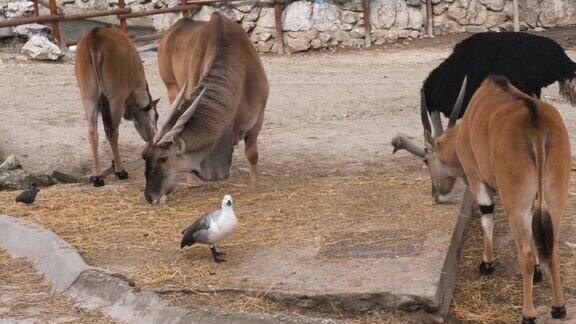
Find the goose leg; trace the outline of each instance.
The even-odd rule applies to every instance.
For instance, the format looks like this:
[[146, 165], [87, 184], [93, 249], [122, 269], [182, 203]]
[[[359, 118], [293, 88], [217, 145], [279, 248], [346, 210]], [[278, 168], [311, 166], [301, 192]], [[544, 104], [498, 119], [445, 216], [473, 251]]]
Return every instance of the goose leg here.
[[215, 246], [214, 244], [211, 248], [212, 255], [214, 260], [214, 262], [218, 263], [227, 261], [226, 260], [225, 257], [226, 253], [217, 251]]

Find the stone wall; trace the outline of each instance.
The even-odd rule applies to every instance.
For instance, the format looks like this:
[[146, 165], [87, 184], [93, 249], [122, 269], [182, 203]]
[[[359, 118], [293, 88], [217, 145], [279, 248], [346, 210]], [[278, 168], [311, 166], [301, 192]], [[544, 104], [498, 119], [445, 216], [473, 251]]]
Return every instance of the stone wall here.
[[[365, 28], [361, 0], [299, 0], [289, 2], [283, 13], [284, 44], [287, 51], [293, 52], [337, 46], [365, 46]], [[512, 0], [433, 0], [434, 22], [435, 33], [440, 34], [467, 31], [472, 32], [512, 30]], [[405, 38], [417, 38], [425, 35], [425, 9], [424, 0], [371, 0], [372, 43], [379, 44]], [[246, 0], [231, 3], [203, 6], [199, 11], [191, 13], [194, 19], [207, 21], [214, 10], [219, 10], [238, 23], [248, 32], [253, 43], [260, 52], [276, 51], [276, 37], [274, 11], [271, 1]], [[576, 0], [520, 0], [520, 19], [523, 29], [530, 29], [576, 25]], [[117, 0], [57, 0], [67, 8], [100, 9], [117, 7]], [[177, 5], [177, 0], [126, 0], [126, 3], [136, 11]], [[176, 14], [156, 15], [148, 21], [159, 30], [165, 30], [181, 16]], [[0, 0], [0, 11], [4, 17], [10, 17], [15, 14], [10, 8], [21, 11], [22, 4], [2, 4]]]

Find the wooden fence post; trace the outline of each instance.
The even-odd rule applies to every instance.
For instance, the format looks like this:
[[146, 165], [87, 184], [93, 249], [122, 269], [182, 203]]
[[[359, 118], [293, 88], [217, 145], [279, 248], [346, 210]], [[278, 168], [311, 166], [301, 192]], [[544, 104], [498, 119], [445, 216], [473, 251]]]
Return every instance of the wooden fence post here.
[[371, 39], [371, 25], [370, 4], [370, 0], [363, 0], [364, 23], [365, 29], [365, 42], [366, 47], [370, 47], [372, 42]]
[[426, 18], [427, 36], [430, 37], [434, 37], [433, 22], [433, 17], [432, 0], [426, 0]]
[[[58, 45], [62, 45], [62, 40], [60, 30], [60, 25], [58, 21], [53, 21], [52, 24], [52, 35], [55, 39], [57, 41]], [[51, 15], [57, 15], [58, 11], [57, 7], [56, 0], [49, 0], [49, 7]]]
[[518, 0], [513, 0], [513, 20], [514, 30], [515, 32], [519, 32], [520, 31], [519, 16], [519, 7]]
[[[120, 21], [120, 29], [125, 33], [127, 33], [127, 23], [125, 18], [121, 17], [121, 15], [119, 15], [117, 16]], [[118, 0], [118, 6], [120, 9], [124, 9], [126, 7], [125, 2], [125, 0]]]
[[[185, 11], [182, 11], [183, 18], [189, 18], [189, 12], [187, 10], [183, 10]], [[180, 0], [180, 6], [186, 6], [188, 4], [187, 0]]]
[[278, 45], [278, 53], [284, 53], [283, 33], [282, 18], [282, 10], [280, 2], [280, 0], [276, 0], [274, 3], [275, 24], [276, 32], [276, 41]]
[[33, 0], [34, 14], [37, 18], [40, 14], [39, 13], [39, 6], [37, 0]]

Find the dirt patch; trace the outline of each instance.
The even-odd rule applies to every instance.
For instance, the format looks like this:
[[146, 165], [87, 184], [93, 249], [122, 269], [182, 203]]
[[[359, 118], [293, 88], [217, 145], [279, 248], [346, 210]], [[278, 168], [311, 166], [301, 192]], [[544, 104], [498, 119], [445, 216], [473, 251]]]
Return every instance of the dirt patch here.
[[55, 323], [115, 323], [97, 311], [88, 311], [75, 307], [73, 301], [61, 294], [53, 293], [50, 284], [43, 279], [29, 263], [21, 259], [12, 258], [6, 253], [2, 251], [0, 255], [0, 322], [27, 322], [44, 323], [48, 322]]
[[[517, 261], [517, 249], [511, 233], [506, 214], [497, 201], [497, 210], [495, 215], [494, 246], [496, 269], [491, 276], [485, 277], [478, 273], [478, 265], [481, 261], [483, 249], [483, 238], [479, 218], [474, 219], [463, 248], [460, 268], [461, 272], [451, 310], [451, 316], [456, 319], [469, 322], [480, 323], [510, 323], [517, 322], [521, 319], [522, 297], [522, 286], [521, 277]], [[568, 197], [568, 202], [562, 220], [562, 230], [560, 234], [561, 264], [561, 269], [566, 305], [570, 307], [576, 303], [576, 216], [573, 211], [576, 210], [576, 176], [573, 172], [571, 190]], [[534, 286], [534, 302], [539, 311], [540, 316], [549, 313], [552, 293], [550, 278], [547, 267], [543, 266], [544, 272], [544, 281]], [[572, 321], [566, 321], [572, 323], [576, 320], [573, 316]]]

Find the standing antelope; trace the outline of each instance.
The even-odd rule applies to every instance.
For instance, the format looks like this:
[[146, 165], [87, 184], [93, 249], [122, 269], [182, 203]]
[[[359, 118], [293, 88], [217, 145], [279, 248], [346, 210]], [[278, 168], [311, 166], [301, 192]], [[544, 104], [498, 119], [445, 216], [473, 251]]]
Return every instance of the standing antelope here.
[[[538, 257], [548, 263], [551, 275], [553, 292], [551, 313], [553, 318], [563, 318], [566, 314], [560, 276], [560, 262], [558, 237], [561, 215], [566, 202], [570, 176], [571, 156], [568, 134], [560, 114], [553, 106], [524, 94], [510, 84], [506, 78], [491, 75], [482, 84], [473, 96], [461, 122], [456, 124], [462, 106], [466, 77], [454, 107], [446, 132], [433, 140], [425, 101], [422, 99], [421, 110], [426, 146], [424, 157], [430, 173], [434, 192], [437, 198], [447, 195], [452, 191], [456, 177], [463, 178], [476, 199], [481, 211], [481, 222], [484, 233], [484, 251], [480, 268], [481, 274], [490, 274], [494, 271], [493, 232], [494, 192], [498, 191], [518, 248], [519, 264], [523, 281], [523, 323], [535, 323], [536, 313], [532, 300], [533, 277], [541, 277]], [[403, 148], [403, 141], [395, 141], [396, 149]]]
[[263, 121], [269, 90], [268, 80], [259, 56], [244, 30], [236, 23], [216, 11], [208, 23], [196, 22], [186, 19], [181, 20], [170, 29], [161, 40], [159, 48], [159, 64], [160, 74], [167, 88], [169, 99], [172, 104], [170, 116], [153, 143], [143, 152], [146, 168], [145, 198], [150, 203], [161, 201], [175, 188], [179, 175], [193, 173], [204, 181], [226, 180], [229, 175], [233, 150], [240, 140], [245, 141], [245, 154], [250, 166], [250, 180], [256, 181], [258, 156], [257, 140]]
[[127, 179], [128, 175], [121, 160], [118, 145], [118, 130], [122, 117], [128, 120], [133, 120], [138, 133], [146, 142], [150, 143], [155, 135], [158, 116], [156, 109], [158, 100], [152, 100], [140, 58], [131, 41], [118, 29], [96, 27], [79, 40], [75, 57], [75, 73], [88, 125], [88, 137], [92, 149], [93, 167], [93, 186], [98, 187], [105, 185], [99, 161], [98, 146], [98, 115], [101, 115], [106, 135], [112, 150], [115, 174], [120, 179]]

